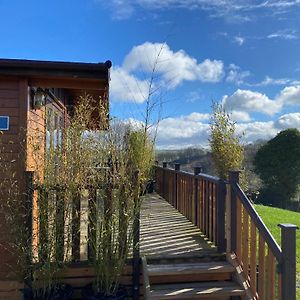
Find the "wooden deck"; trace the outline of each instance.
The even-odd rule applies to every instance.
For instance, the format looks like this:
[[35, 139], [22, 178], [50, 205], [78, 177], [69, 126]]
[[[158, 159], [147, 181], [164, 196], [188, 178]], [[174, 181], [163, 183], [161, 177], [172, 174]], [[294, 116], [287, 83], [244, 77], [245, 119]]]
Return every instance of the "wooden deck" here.
[[154, 193], [146, 196], [141, 209], [140, 249], [141, 251], [141, 255], [147, 256], [147, 259], [166, 258], [200, 258], [208, 255], [210, 256], [217, 255], [217, 251], [215, 247], [211, 245], [206, 241], [204, 236], [199, 229], [161, 197], [158, 194]]

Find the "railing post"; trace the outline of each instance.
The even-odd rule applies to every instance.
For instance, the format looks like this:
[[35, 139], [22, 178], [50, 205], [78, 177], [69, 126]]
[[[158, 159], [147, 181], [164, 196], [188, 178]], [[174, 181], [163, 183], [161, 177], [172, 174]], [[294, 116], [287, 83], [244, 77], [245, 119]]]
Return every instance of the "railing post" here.
[[216, 228], [217, 243], [218, 251], [222, 253], [226, 251], [225, 229], [225, 215], [226, 211], [225, 207], [226, 195], [226, 183], [221, 178], [218, 183], [217, 194], [216, 204], [217, 206], [217, 212], [216, 219], [217, 217]]
[[167, 162], [163, 162], [163, 174], [162, 178], [163, 176], [162, 181], [163, 187], [162, 191], [163, 195], [162, 195], [165, 200], [166, 198], [166, 177], [165, 172], [166, 174], [165, 170], [167, 167], [168, 162], [167, 164]]
[[174, 202], [173, 204], [176, 209], [177, 209], [178, 205], [177, 201], [178, 185], [177, 187], [178, 183], [178, 176], [177, 172], [181, 171], [180, 170], [180, 163], [175, 163], [174, 166], [175, 171], [176, 171], [174, 175]]
[[296, 300], [296, 230], [299, 229], [296, 225], [290, 224], [281, 224], [277, 225], [281, 228], [281, 237], [282, 259], [282, 288], [281, 293], [282, 291], [281, 300]]
[[175, 163], [174, 166], [175, 171], [180, 171], [180, 163]]
[[231, 222], [230, 229], [231, 232], [230, 237], [230, 251], [232, 252], [236, 252], [237, 246], [237, 198], [235, 194], [233, 189], [233, 185], [239, 183], [239, 177], [240, 171], [235, 170], [231, 170], [230, 172], [229, 170], [229, 183], [231, 188], [230, 189], [230, 205], [231, 209], [230, 216], [231, 214], [230, 221]]
[[133, 237], [133, 288], [133, 300], [137, 300], [139, 299], [140, 291], [140, 281], [139, 283], [140, 277], [140, 208], [138, 208], [138, 210], [137, 214], [134, 219], [133, 230], [134, 230]]
[[133, 271], [132, 275], [133, 291], [133, 295], [132, 299], [134, 300], [138, 300], [140, 295], [140, 205], [139, 201], [140, 201], [138, 193], [139, 175], [139, 171], [136, 171], [133, 178], [135, 197], [134, 209], [133, 230], [133, 256], [132, 265]]
[[195, 167], [194, 168], [194, 175], [198, 175], [203, 172], [203, 168], [201, 166], [197, 166]]
[[194, 202], [195, 216], [195, 220], [194, 224], [199, 227], [200, 225], [198, 221], [199, 221], [199, 217], [198, 212], [199, 214], [199, 210], [198, 187], [198, 179], [199, 178], [195, 177], [201, 173], [202, 173], [202, 168], [201, 166], [198, 166], [194, 167], [194, 176], [195, 174], [194, 181], [194, 192], [195, 190], [194, 198]]

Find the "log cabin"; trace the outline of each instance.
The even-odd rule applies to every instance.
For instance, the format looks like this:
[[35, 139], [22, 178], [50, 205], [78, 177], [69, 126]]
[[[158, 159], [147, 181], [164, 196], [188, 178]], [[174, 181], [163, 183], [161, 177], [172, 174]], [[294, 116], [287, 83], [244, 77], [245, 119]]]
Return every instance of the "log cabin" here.
[[[86, 63], [43, 61], [8, 59], [0, 59], [0, 142], [1, 152], [0, 161], [0, 179], [3, 183], [8, 176], [16, 176], [24, 189], [26, 184], [25, 171], [35, 171], [36, 166], [32, 161], [32, 152], [30, 140], [39, 140], [41, 152], [46, 147], [47, 139], [47, 131], [68, 126], [69, 121], [72, 116], [77, 99], [82, 95], [89, 95], [96, 99], [100, 99], [105, 106], [108, 114], [110, 69], [112, 64], [109, 60], [103, 63]], [[2, 215], [0, 218], [0, 288], [7, 288], [6, 280], [13, 280], [15, 275], [9, 266], [15, 265], [15, 258], [8, 245], [3, 234], [6, 230]], [[107, 126], [109, 118], [105, 120], [95, 120], [103, 129]]]

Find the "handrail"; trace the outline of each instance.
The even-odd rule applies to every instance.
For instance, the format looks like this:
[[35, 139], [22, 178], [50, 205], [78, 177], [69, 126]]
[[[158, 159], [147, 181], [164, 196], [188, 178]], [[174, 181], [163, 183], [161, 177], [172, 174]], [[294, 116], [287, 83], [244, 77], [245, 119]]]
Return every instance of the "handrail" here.
[[250, 201], [245, 194], [238, 183], [234, 183], [232, 187], [236, 193], [246, 209], [250, 216], [252, 221], [254, 222], [260, 232], [263, 236], [265, 241], [271, 249], [274, 255], [280, 263], [282, 259], [282, 252], [280, 247], [266, 226], [263, 221], [254, 208]]
[[253, 295], [257, 295], [259, 299], [276, 300], [296, 300], [296, 234], [297, 226], [289, 224], [278, 224], [281, 228], [281, 249], [272, 235], [239, 185], [239, 171], [229, 171], [230, 199], [230, 226], [230, 234], [231, 242], [227, 253], [234, 253], [241, 266], [242, 272], [248, 284]]
[[209, 175], [204, 173], [194, 174], [190, 172], [181, 170], [177, 170], [166, 167], [168, 168], [165, 168], [160, 166], [156, 166], [156, 168], [159, 168], [163, 170], [168, 170], [170, 172], [174, 173], [178, 173], [191, 177], [197, 177], [206, 179], [216, 183], [221, 179], [218, 177]]
[[225, 207], [226, 185], [225, 181], [219, 178], [202, 173], [200, 167], [194, 168], [194, 174], [192, 173], [180, 170], [180, 164], [175, 164], [175, 169], [168, 168], [165, 162], [162, 167], [156, 166], [156, 172], [157, 192], [167, 201], [182, 213], [188, 219], [201, 230], [204, 235], [216, 246], [220, 252], [225, 252], [226, 248], [225, 233]]

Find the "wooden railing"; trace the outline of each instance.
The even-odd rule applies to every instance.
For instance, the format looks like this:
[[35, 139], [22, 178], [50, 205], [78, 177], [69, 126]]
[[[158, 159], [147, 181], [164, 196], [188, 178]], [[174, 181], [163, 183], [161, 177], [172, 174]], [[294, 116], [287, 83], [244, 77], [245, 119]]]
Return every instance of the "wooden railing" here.
[[225, 182], [218, 178], [201, 173], [201, 168], [194, 168], [194, 174], [186, 172], [180, 171], [180, 164], [175, 165], [175, 169], [168, 169], [166, 163], [164, 163], [163, 167], [156, 166], [156, 172], [157, 192], [185, 216], [203, 232], [210, 241], [217, 247], [220, 252], [225, 252], [226, 247], [225, 234], [225, 208], [226, 186]]
[[[29, 263], [33, 263], [42, 262], [44, 258], [51, 252], [51, 257], [59, 262], [68, 261], [68, 265], [71, 261], [73, 267], [78, 263], [78, 267], [82, 267], [82, 263], [93, 260], [94, 250], [96, 243], [97, 231], [97, 218], [99, 218], [99, 213], [108, 213], [112, 204], [105, 200], [110, 198], [105, 196], [112, 192], [112, 188], [110, 184], [87, 186], [75, 188], [73, 193], [68, 195], [68, 201], [66, 201], [65, 188], [61, 185], [46, 186], [42, 184], [34, 184], [34, 172], [25, 171], [26, 183], [25, 201], [27, 214], [27, 220], [26, 225], [30, 236], [27, 247], [30, 249], [27, 250]], [[137, 300], [140, 296], [140, 250], [139, 246], [140, 226], [140, 215], [139, 208], [135, 208], [137, 212], [134, 216], [133, 223], [132, 259], [128, 259], [131, 261], [132, 279], [131, 283], [132, 293], [132, 299]], [[81, 255], [81, 246], [87, 248], [87, 255]], [[84, 209], [87, 215], [87, 220], [83, 221], [81, 217]], [[87, 227], [85, 234], [81, 234], [82, 223]], [[51, 237], [51, 242], [50, 239], [49, 230], [53, 230]], [[51, 250], [47, 248], [51, 244]], [[51, 210], [48, 205], [52, 205]], [[67, 202], [69, 207], [65, 206]]]
[[[89, 186], [76, 189], [72, 194], [66, 195], [64, 186], [60, 185], [53, 185], [33, 184], [33, 172], [27, 172], [27, 185], [28, 209], [32, 212], [28, 222], [28, 226], [32, 232], [33, 261], [42, 261], [44, 256], [49, 255], [48, 251], [55, 251], [54, 257], [58, 261], [64, 261], [64, 260], [76, 262], [93, 259], [92, 245], [95, 245], [96, 237], [95, 226], [90, 226], [90, 222], [96, 223], [97, 210], [96, 205], [99, 191], [103, 193], [103, 189], [98, 186]], [[83, 210], [86, 211], [86, 229], [85, 236], [81, 234], [81, 229]], [[87, 249], [87, 255], [81, 255], [81, 246]], [[53, 250], [48, 249], [50, 244]], [[49, 241], [50, 235], [53, 240]], [[84, 202], [86, 207], [82, 208]]]
[[230, 211], [229, 211], [231, 222], [231, 239], [229, 251], [235, 254], [240, 265], [245, 279], [255, 299], [266, 300], [280, 299], [285, 300], [296, 300], [296, 232], [297, 226], [290, 224], [278, 224], [281, 228], [281, 249], [255, 210], [253, 206], [239, 185], [239, 172], [233, 171], [229, 173], [230, 195]]
[[[176, 208], [204, 233], [208, 239], [216, 245], [221, 252], [226, 251], [229, 257], [234, 256], [238, 262], [248, 293], [249, 299], [270, 300], [296, 300], [296, 232], [297, 226], [290, 224], [278, 224], [281, 228], [281, 249], [255, 210], [252, 204], [239, 185], [239, 171], [233, 171], [229, 173], [229, 182], [201, 173], [201, 168], [194, 168], [194, 174], [180, 171], [180, 165], [176, 164], [174, 169], [167, 168], [167, 163], [163, 163], [163, 167], [156, 166], [156, 180], [157, 184], [156, 191], [165, 199]], [[228, 192], [226, 198], [226, 184]]]

